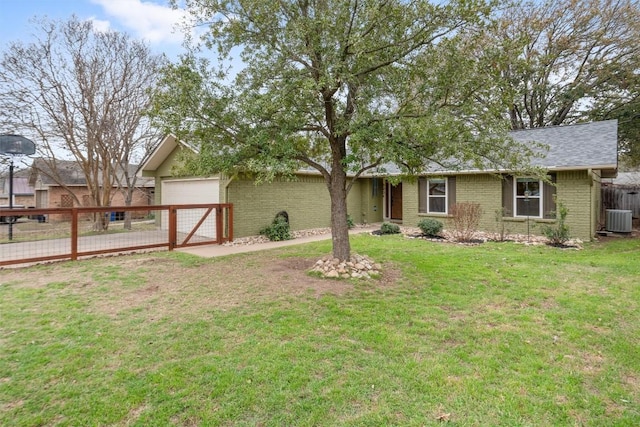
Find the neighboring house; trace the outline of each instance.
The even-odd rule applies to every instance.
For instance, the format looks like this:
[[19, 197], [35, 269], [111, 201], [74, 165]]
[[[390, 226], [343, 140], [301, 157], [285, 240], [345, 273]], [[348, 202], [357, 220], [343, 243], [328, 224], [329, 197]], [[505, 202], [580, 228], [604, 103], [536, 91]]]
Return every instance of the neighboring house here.
[[[555, 223], [556, 199], [568, 208], [567, 222], [572, 237], [591, 239], [602, 225], [601, 180], [617, 175], [617, 121], [612, 120], [585, 124], [532, 129], [512, 132], [512, 139], [522, 143], [540, 143], [550, 147], [545, 157], [533, 160], [533, 164], [547, 170], [550, 183], [532, 177], [515, 175], [509, 171], [487, 171], [475, 170], [453, 171], [432, 169], [416, 179], [392, 185], [382, 176], [360, 177], [348, 195], [348, 211], [356, 223], [372, 223], [387, 220], [414, 227], [423, 217], [435, 218], [450, 226], [449, 210], [454, 203], [465, 202], [479, 203], [483, 212], [480, 222], [480, 230], [495, 232], [502, 226], [511, 234], [541, 233], [540, 225]], [[238, 237], [257, 234], [260, 229], [269, 224], [277, 212], [284, 210], [288, 212], [292, 230], [330, 226], [330, 199], [323, 178], [315, 172], [299, 173], [297, 181], [277, 180], [272, 183], [256, 185], [252, 180], [220, 177], [175, 177], [173, 171], [177, 166], [176, 155], [182, 149], [189, 149], [170, 135], [163, 140], [142, 168], [143, 176], [156, 178], [156, 204], [209, 203], [232, 203], [234, 207], [234, 235]]]
[[[13, 206], [35, 207], [34, 191], [33, 187], [29, 185], [29, 178], [22, 175], [23, 170], [18, 172], [14, 173], [13, 182]], [[9, 205], [10, 184], [8, 174], [6, 175], [8, 176], [0, 177], [0, 205], [5, 206]]]
[[[35, 208], [63, 208], [93, 206], [92, 200], [83, 171], [76, 161], [56, 160], [55, 172], [51, 170], [49, 163], [41, 159], [35, 159], [32, 165], [29, 179], [30, 185], [35, 189]], [[153, 180], [138, 178], [131, 206], [147, 206], [152, 203], [154, 189]], [[111, 206], [124, 206], [124, 194], [115, 187], [112, 195]], [[142, 210], [133, 214], [140, 216], [146, 216], [148, 211]], [[54, 179], [54, 175], [59, 177], [64, 186]], [[131, 173], [135, 173], [136, 165], [131, 165]], [[63, 219], [51, 215], [49, 220]]]
[[631, 211], [634, 224], [637, 227], [640, 223], [640, 172], [620, 172], [616, 178], [604, 180], [602, 189], [603, 201], [603, 209], [626, 210]]

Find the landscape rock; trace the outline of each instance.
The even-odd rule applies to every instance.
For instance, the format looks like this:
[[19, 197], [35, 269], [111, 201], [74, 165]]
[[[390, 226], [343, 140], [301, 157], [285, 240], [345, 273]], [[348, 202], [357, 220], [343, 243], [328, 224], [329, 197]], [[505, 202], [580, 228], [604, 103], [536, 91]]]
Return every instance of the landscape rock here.
[[350, 278], [361, 279], [368, 279], [373, 276], [381, 274], [382, 268], [381, 264], [375, 263], [369, 258], [365, 256], [357, 254], [352, 254], [351, 260], [346, 262], [335, 259], [330, 256], [326, 256], [316, 262], [311, 271], [319, 273], [324, 277], [329, 278], [341, 278], [346, 279]]
[[330, 270], [326, 272], [324, 272], [324, 276], [328, 278], [338, 278], [339, 276], [339, 275], [338, 271], [334, 270]]
[[[475, 232], [472, 241], [468, 242], [463, 242], [457, 241], [453, 233], [444, 229], [440, 236], [436, 237], [429, 237], [424, 235], [419, 228], [413, 227], [401, 227], [401, 232], [405, 237], [410, 238], [426, 240], [435, 242], [452, 243], [463, 245], [476, 245], [492, 241], [507, 241], [527, 245], [527, 246], [546, 245], [550, 244], [548, 237], [532, 234], [528, 235], [524, 234], [507, 234], [501, 237], [498, 233], [494, 233], [479, 231]], [[583, 242], [579, 239], [573, 239], [566, 242], [562, 247], [576, 249], [581, 249]]]
[[[366, 256], [353, 254], [350, 260], [345, 262], [330, 255], [326, 255], [316, 262], [311, 271], [320, 273], [323, 277], [332, 278], [362, 278], [366, 279], [380, 275], [382, 271], [382, 264], [374, 262]], [[472, 242], [458, 242], [450, 231], [444, 230], [439, 237], [428, 237], [422, 234], [420, 228], [400, 226], [400, 231], [405, 237], [447, 243], [466, 245], [476, 245], [491, 241], [501, 241], [500, 236], [496, 233], [476, 232]], [[501, 239], [527, 245], [539, 245], [550, 244], [546, 237], [534, 235], [508, 234]], [[236, 246], [256, 244], [270, 242], [264, 235], [235, 238], [233, 242], [223, 243], [227, 246]], [[331, 228], [318, 228], [314, 229], [294, 231], [291, 233], [294, 239], [309, 236], [330, 234]], [[582, 241], [576, 239], [567, 242], [561, 247], [572, 249], [582, 249]]]

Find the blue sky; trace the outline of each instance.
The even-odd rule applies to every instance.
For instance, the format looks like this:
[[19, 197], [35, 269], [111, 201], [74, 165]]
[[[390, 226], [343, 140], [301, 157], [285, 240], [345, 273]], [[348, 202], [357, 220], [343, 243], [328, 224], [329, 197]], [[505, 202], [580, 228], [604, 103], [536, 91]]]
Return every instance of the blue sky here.
[[34, 27], [29, 22], [34, 16], [65, 20], [75, 13], [80, 19], [92, 20], [97, 29], [110, 29], [128, 33], [131, 37], [144, 40], [149, 43], [154, 52], [167, 54], [173, 60], [182, 50], [182, 36], [175, 28], [176, 23], [182, 19], [183, 11], [173, 10], [168, 6], [168, 0], [0, 0], [0, 50], [4, 51], [9, 42], [19, 40], [27, 42], [32, 38]]

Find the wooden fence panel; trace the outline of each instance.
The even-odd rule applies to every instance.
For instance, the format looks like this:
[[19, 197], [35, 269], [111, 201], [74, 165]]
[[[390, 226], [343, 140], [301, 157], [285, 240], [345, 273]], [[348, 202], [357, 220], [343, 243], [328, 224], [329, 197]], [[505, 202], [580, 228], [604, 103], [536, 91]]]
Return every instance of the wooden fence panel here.
[[631, 210], [633, 218], [640, 218], [640, 186], [612, 185], [602, 186], [602, 195], [603, 209], [608, 209]]

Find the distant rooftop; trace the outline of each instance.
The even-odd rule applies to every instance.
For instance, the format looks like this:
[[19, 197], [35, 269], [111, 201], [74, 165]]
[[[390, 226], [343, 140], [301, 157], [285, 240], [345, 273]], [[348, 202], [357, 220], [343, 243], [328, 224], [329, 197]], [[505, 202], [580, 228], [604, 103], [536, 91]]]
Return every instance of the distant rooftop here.
[[[32, 195], [34, 194], [34, 189], [29, 184], [28, 178], [23, 177], [19, 177], [13, 176], [13, 194], [17, 196]], [[4, 197], [8, 197], [9, 191], [9, 177], [0, 178], [0, 193]]]
[[617, 185], [640, 187], [640, 172], [620, 172], [616, 178], [608, 179], [604, 181], [610, 183]]

